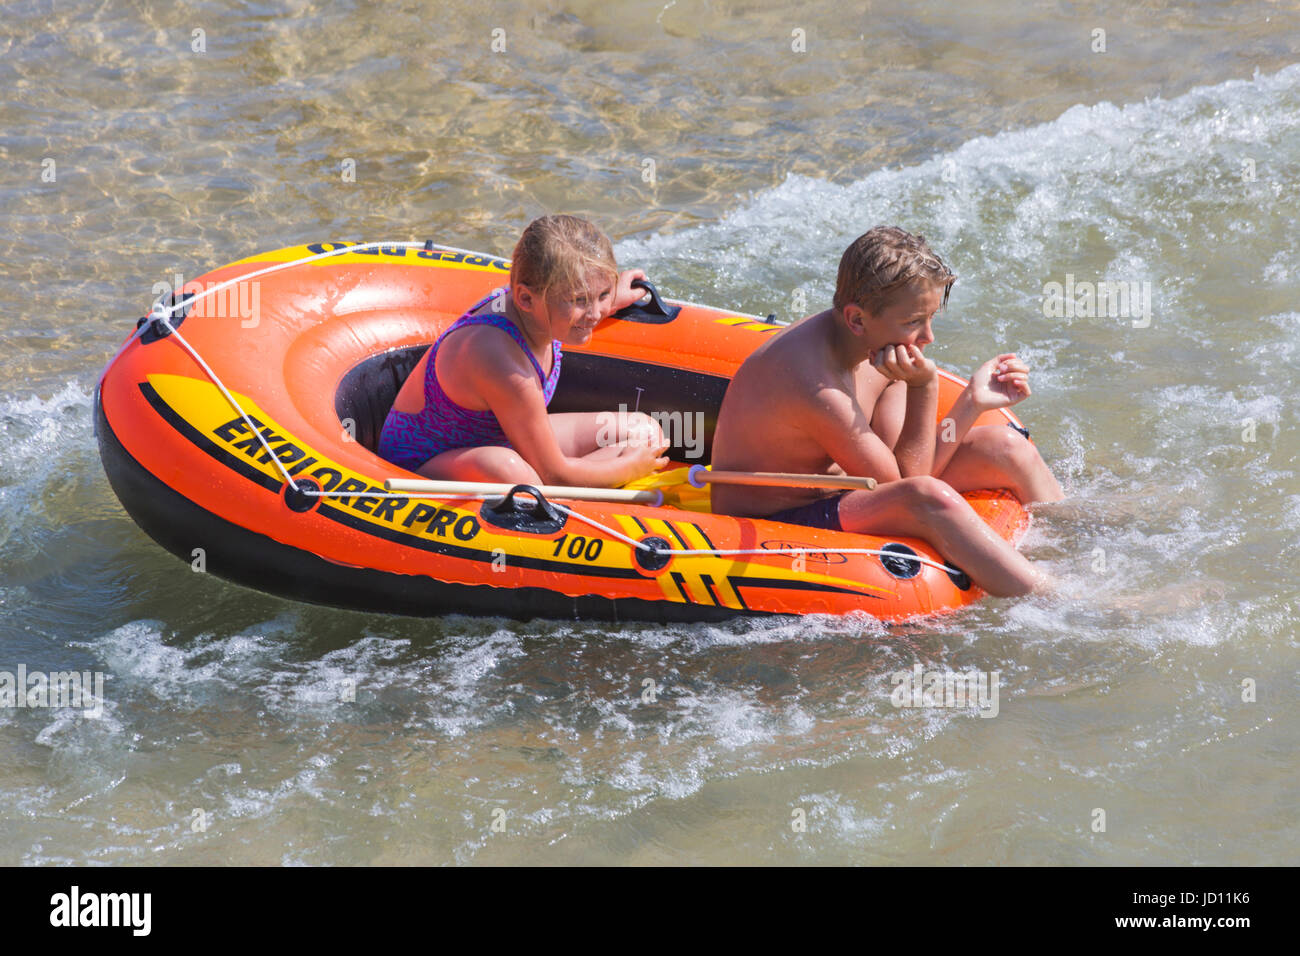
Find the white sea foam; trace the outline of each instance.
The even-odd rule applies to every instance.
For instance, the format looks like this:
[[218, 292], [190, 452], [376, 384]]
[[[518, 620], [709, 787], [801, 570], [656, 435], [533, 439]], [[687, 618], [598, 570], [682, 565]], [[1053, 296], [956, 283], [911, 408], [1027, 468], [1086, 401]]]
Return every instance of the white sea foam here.
[[[786, 284], [810, 283], [822, 300], [828, 300], [838, 256], [846, 244], [870, 224], [896, 221], [923, 233], [957, 267], [960, 289], [976, 288], [976, 297], [962, 291], [963, 310], [992, 311], [986, 295], [1018, 308], [1036, 304], [1046, 271], [1064, 271], [1078, 255], [1078, 238], [1091, 230], [1113, 252], [1107, 269], [1125, 277], [1159, 279], [1161, 292], [1174, 293], [1179, 274], [1164, 266], [1192, 223], [1191, 203], [1252, 210], [1253, 218], [1238, 220], [1238, 232], [1253, 236], [1266, 229], [1274, 208], [1289, 198], [1268, 188], [1271, 174], [1284, 178], [1283, 169], [1264, 160], [1276, 156], [1284, 166], [1300, 126], [1300, 68], [1298, 64], [1271, 75], [1195, 89], [1179, 97], [1118, 106], [1108, 103], [1073, 107], [1048, 124], [971, 139], [950, 153], [910, 167], [880, 170], [847, 185], [795, 174], [714, 222], [673, 233], [625, 239], [618, 247], [619, 260], [663, 268], [674, 263], [705, 263], [718, 270], [718, 292], [780, 275], [782, 291], [773, 304], [787, 299]], [[1285, 262], [1293, 261], [1297, 236], [1284, 234], [1288, 246], [1260, 265], [1260, 274], [1278, 282]], [[1259, 160], [1259, 180], [1243, 183], [1240, 165], [1242, 156]], [[994, 316], [994, 332], [1004, 336], [1011, 327], [1006, 319]], [[1177, 297], [1168, 295], [1164, 304], [1173, 309]]]
[[47, 399], [37, 396], [0, 396], [0, 494], [0, 546], [24, 525], [43, 513], [42, 492], [51, 482], [67, 483], [69, 474], [86, 474], [98, 467], [92, 460], [93, 437], [89, 411], [91, 403], [90, 396], [81, 384], [69, 381]]

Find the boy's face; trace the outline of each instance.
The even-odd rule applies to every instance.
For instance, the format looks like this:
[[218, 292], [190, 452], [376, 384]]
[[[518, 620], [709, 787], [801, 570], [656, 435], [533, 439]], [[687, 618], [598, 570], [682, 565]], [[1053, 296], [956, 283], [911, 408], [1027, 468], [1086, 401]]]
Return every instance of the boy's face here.
[[872, 313], [859, 309], [867, 346], [873, 351], [888, 345], [910, 344], [922, 350], [934, 341], [931, 324], [934, 316], [942, 305], [944, 285], [926, 280], [918, 280], [899, 290], [880, 312]]

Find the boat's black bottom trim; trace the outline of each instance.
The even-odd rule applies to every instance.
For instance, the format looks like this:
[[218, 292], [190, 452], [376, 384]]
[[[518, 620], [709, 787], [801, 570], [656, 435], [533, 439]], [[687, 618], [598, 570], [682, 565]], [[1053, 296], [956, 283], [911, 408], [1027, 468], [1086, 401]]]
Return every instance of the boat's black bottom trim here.
[[456, 613], [511, 617], [520, 620], [544, 618], [673, 623], [697, 621], [714, 622], [753, 612], [715, 606], [590, 595], [571, 597], [541, 588], [450, 584], [422, 575], [408, 575], [340, 565], [239, 526], [203, 509], [147, 471], [122, 445], [107, 422], [97, 390], [95, 398], [95, 429], [102, 461], [112, 489], [136, 523], [161, 546], [189, 563], [195, 548], [204, 548], [206, 570], [234, 583], [295, 600], [370, 612], [426, 616]]

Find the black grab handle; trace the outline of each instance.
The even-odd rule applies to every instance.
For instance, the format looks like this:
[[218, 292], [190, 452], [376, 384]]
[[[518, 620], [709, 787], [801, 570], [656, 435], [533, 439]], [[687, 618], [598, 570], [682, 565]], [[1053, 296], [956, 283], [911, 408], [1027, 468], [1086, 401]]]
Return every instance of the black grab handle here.
[[[516, 484], [504, 497], [487, 499], [480, 509], [480, 518], [489, 524], [513, 530], [533, 533], [548, 534], [558, 530], [565, 524], [567, 517], [550, 504], [538, 488], [526, 484]], [[535, 505], [530, 507], [514, 500], [517, 493], [535, 498]]]
[[657, 290], [650, 282], [642, 279], [634, 279], [631, 284], [635, 288], [645, 289], [649, 293], [650, 302], [643, 305], [635, 303], [613, 314], [614, 318], [648, 324], [665, 324], [674, 320], [681, 311], [681, 306], [671, 306], [664, 303]]
[[531, 509], [531, 514], [535, 517], [554, 518], [556, 513], [542, 493], [536, 487], [526, 484], [517, 484], [512, 487], [502, 499], [491, 499], [486, 503], [492, 511], [523, 512], [528, 506], [516, 503], [515, 496], [520, 493], [533, 497], [535, 502]]

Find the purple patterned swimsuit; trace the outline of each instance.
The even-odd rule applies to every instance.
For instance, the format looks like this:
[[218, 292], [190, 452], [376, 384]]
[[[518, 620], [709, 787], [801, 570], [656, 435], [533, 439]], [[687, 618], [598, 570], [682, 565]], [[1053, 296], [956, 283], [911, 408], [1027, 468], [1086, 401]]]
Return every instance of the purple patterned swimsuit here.
[[491, 311], [480, 314], [473, 314], [498, 294], [508, 294], [508, 290], [493, 293], [472, 307], [440, 335], [427, 354], [424, 386], [425, 404], [419, 413], [407, 413], [392, 409], [384, 423], [377, 453], [387, 461], [412, 471], [431, 458], [451, 449], [487, 446], [511, 446], [493, 412], [469, 410], [452, 401], [443, 390], [436, 376], [436, 351], [445, 337], [460, 328], [475, 325], [490, 325], [509, 334], [529, 358], [542, 383], [545, 402], [549, 405], [558, 382], [561, 364], [561, 346], [558, 340], [552, 341], [553, 365], [550, 375], [546, 375], [518, 329], [504, 314]]

